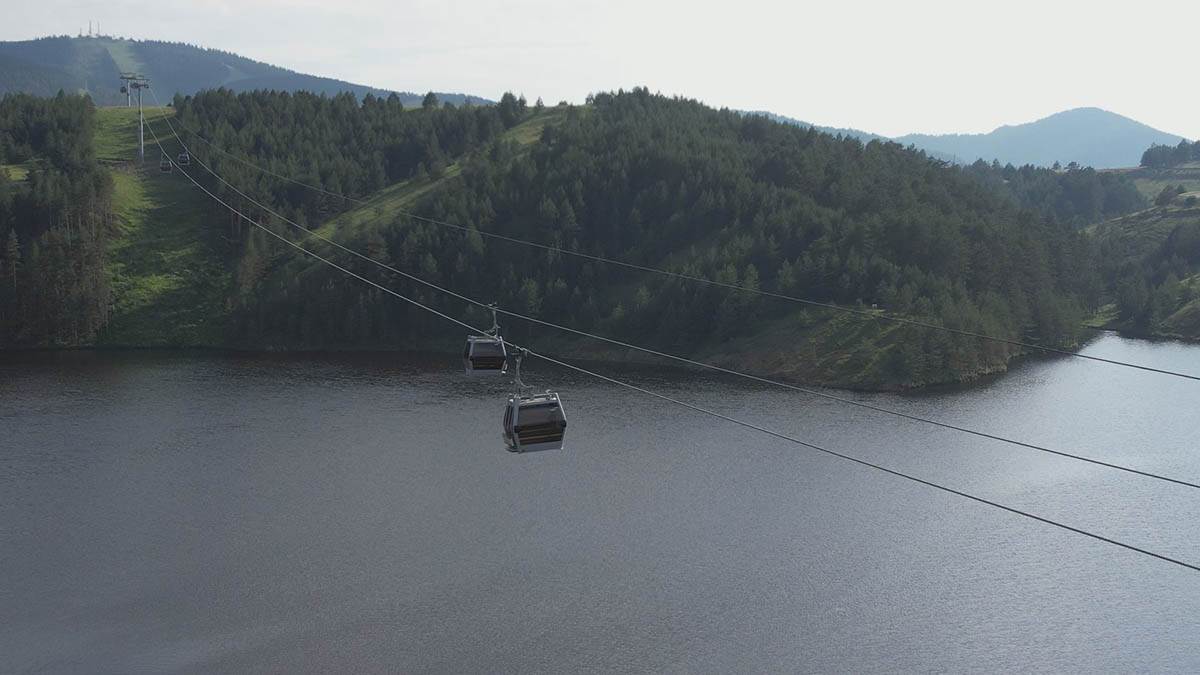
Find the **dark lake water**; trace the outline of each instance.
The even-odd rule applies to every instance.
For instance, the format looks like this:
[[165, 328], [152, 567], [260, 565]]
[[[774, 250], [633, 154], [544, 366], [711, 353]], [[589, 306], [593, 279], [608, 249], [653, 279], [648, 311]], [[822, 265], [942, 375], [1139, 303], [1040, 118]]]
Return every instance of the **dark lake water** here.
[[[566, 451], [521, 456], [504, 451], [499, 435], [505, 385], [461, 376], [453, 356], [261, 356], [167, 353], [0, 354], [0, 671], [101, 672], [242, 671], [706, 671], [1200, 671], [1200, 574], [1053, 528], [540, 364], [528, 367], [527, 381], [562, 392], [569, 421]], [[835, 449], [1169, 555], [1200, 562], [1200, 492], [774, 389], [694, 373], [599, 366], [598, 370]], [[1003, 378], [971, 389], [913, 396], [862, 395], [882, 405], [1193, 481], [1200, 479], [1200, 384], [1076, 359], [1029, 362]], [[1107, 337], [1088, 346], [1087, 353], [1200, 373], [1200, 347]]]

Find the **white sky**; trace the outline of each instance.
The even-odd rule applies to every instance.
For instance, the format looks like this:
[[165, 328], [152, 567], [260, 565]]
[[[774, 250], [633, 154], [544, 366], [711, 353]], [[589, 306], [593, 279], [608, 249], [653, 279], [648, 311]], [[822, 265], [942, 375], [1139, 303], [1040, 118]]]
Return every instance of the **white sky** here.
[[1200, 139], [1200, 89], [1195, 78], [1200, 48], [1200, 3], [1195, 0], [1121, 2], [1060, 0], [897, 0], [890, 2], [831, 0], [822, 2], [593, 0], [344, 0], [2, 0], [0, 40], [16, 40], [51, 34], [74, 34], [98, 18], [106, 34], [179, 41], [223, 49], [292, 69], [389, 89], [460, 91], [496, 99], [506, 89], [524, 93], [531, 99], [581, 101], [589, 92], [640, 86], [734, 108], [767, 110], [824, 125], [852, 127], [887, 135], [989, 131], [999, 125], [1030, 121], [1067, 108], [1093, 105], [1129, 116], [1168, 132]]

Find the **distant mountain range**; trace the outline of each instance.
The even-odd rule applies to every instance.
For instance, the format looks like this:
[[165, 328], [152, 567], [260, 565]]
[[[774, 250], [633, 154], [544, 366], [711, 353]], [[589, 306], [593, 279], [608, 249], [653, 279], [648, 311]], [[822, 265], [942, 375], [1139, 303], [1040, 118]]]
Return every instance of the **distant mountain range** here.
[[[393, 92], [368, 86], [295, 72], [226, 52], [179, 43], [131, 40], [109, 37], [60, 37], [0, 43], [0, 93], [21, 92], [49, 96], [61, 91], [89, 93], [99, 105], [124, 104], [118, 77], [123, 70], [141, 73], [150, 79], [160, 101], [168, 101], [176, 92], [188, 94], [205, 89], [224, 87], [236, 91], [263, 89], [325, 93], [352, 92], [361, 99], [368, 94], [385, 97]], [[916, 147], [941, 160], [968, 163], [981, 159], [1017, 165], [1031, 164], [1043, 166], [1077, 164], [1099, 168], [1137, 167], [1144, 151], [1153, 145], [1177, 145], [1183, 137], [1163, 132], [1129, 118], [1097, 108], [1077, 108], [1028, 123], [1001, 127], [989, 133], [940, 135], [914, 134], [891, 138], [856, 129], [817, 126], [797, 119], [762, 111], [744, 113], [863, 140], [891, 140]], [[466, 102], [493, 103], [486, 99], [458, 93], [437, 93], [439, 100], [460, 105]], [[396, 92], [407, 106], [419, 105], [424, 95], [412, 92]]]
[[[1058, 113], [1034, 122], [1001, 127], [987, 134], [958, 134], [942, 135], [912, 134], [889, 139], [907, 146], [912, 145], [940, 159], [969, 164], [980, 158], [988, 161], [997, 160], [1002, 164], [1051, 166], [1057, 162], [1065, 166], [1072, 162], [1101, 169], [1137, 166], [1144, 151], [1153, 145], [1177, 145], [1182, 137], [1157, 130], [1135, 120], [1097, 108], [1079, 108]], [[821, 131], [857, 138], [865, 142], [886, 138], [861, 130], [823, 127], [773, 113], [753, 112], [778, 121], [815, 128]]]
[[[108, 37], [62, 37], [0, 43], [0, 93], [21, 92], [49, 96], [60, 91], [88, 93], [98, 105], [124, 104], [126, 98], [120, 92], [119, 74], [124, 71], [137, 72], [149, 78], [160, 101], [167, 102], [176, 93], [190, 94], [200, 90], [223, 87], [236, 91], [267, 89], [290, 91], [302, 90], [333, 95], [342, 92], [352, 92], [361, 99], [368, 93], [385, 97], [393, 92], [358, 84], [300, 73], [256, 61], [227, 52], [179, 43], [131, 40]], [[439, 100], [460, 105], [465, 102], [488, 103], [493, 101], [463, 94], [436, 92]], [[396, 92], [405, 105], [419, 105], [424, 95], [412, 92]]]
[[1066, 165], [1072, 162], [1097, 168], [1118, 168], [1138, 165], [1143, 152], [1152, 145], [1177, 145], [1182, 137], [1157, 130], [1130, 118], [1097, 108], [1079, 108], [1058, 113], [1030, 123], [1001, 127], [986, 134], [936, 135], [913, 134], [896, 138], [896, 142], [952, 156], [963, 162], [971, 162], [977, 159], [996, 160], [1003, 164], [1031, 164], [1049, 166], [1057, 162]]

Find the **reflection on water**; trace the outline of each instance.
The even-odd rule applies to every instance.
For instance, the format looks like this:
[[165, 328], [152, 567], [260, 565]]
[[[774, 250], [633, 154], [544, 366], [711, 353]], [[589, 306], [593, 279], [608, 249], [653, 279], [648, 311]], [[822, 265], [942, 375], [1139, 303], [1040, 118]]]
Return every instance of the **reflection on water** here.
[[[567, 451], [520, 456], [505, 452], [499, 439], [505, 383], [461, 376], [454, 357], [376, 355], [300, 356], [134, 353], [0, 355], [0, 670], [100, 671], [560, 670], [1200, 670], [1200, 575], [1060, 531], [535, 362], [527, 369], [530, 383], [560, 389], [570, 421]], [[595, 366], [656, 390], [838, 450], [1184, 559], [1200, 561], [1200, 493], [785, 391], [689, 372]], [[1084, 360], [1035, 361], [981, 387], [913, 396], [860, 395], [876, 404], [1173, 476], [1200, 480], [1198, 384]], [[1108, 337], [1088, 346], [1089, 354], [1200, 373], [1200, 347]]]

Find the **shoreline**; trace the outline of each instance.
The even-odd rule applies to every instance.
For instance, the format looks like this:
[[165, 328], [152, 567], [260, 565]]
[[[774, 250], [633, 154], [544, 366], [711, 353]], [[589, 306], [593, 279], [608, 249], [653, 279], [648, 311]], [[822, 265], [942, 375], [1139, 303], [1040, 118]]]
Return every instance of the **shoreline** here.
[[[0, 349], [0, 363], [12, 363], [24, 355], [50, 356], [72, 354], [141, 354], [227, 356], [241, 358], [255, 358], [336, 359], [340, 357], [372, 357], [376, 360], [399, 356], [409, 360], [425, 356], [458, 360], [459, 350], [425, 345], [416, 345], [400, 349], [377, 347], [346, 347], [309, 349], [229, 347], [206, 345], [88, 345], [53, 347], [13, 347]], [[982, 370], [965, 379], [929, 383], [915, 386], [889, 382], [875, 387], [852, 386], [794, 378], [785, 373], [761, 373], [718, 363], [727, 359], [715, 359], [714, 365], [793, 385], [855, 393], [889, 393], [916, 396], [951, 392], [989, 386], [1009, 373], [1029, 365], [1067, 356], [1050, 353], [1025, 352], [1012, 357], [1002, 367]], [[583, 363], [628, 368], [650, 368], [682, 373], [710, 372], [714, 375], [742, 379], [735, 375], [724, 374], [701, 367], [676, 364], [628, 350], [609, 349], [589, 350], [589, 356], [580, 356], [578, 347], [566, 342], [551, 347], [555, 356]], [[1122, 338], [1150, 342], [1178, 342], [1196, 345], [1196, 341], [1136, 336], [1112, 328], [1095, 328], [1096, 335], [1081, 341], [1074, 351], [1078, 352], [1097, 340], [1110, 335]]]

